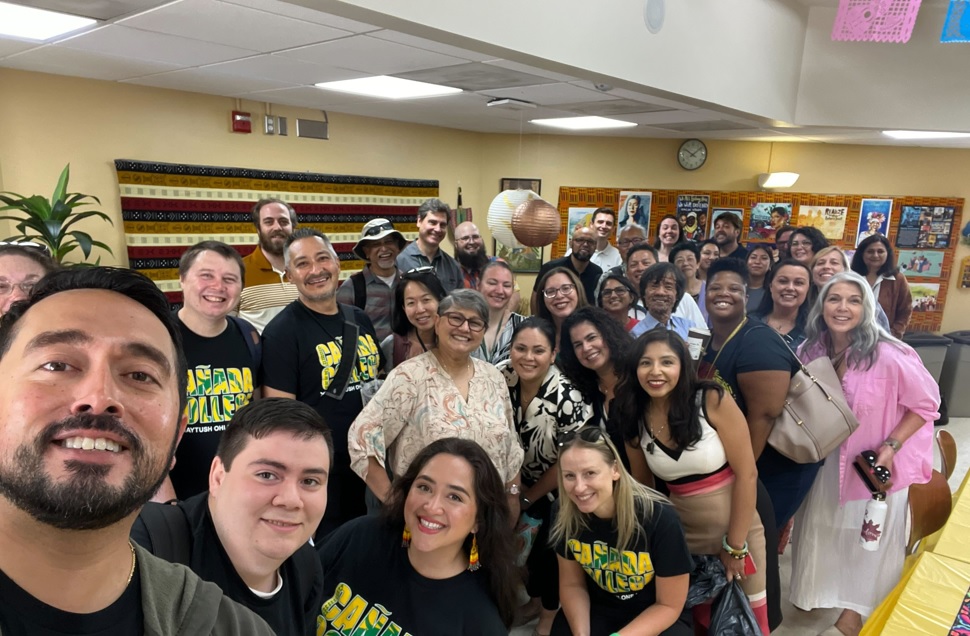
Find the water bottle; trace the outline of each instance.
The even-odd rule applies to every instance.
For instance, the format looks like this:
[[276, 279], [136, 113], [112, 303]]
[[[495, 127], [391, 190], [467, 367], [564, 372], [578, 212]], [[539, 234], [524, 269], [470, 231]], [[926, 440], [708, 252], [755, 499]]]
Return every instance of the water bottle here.
[[887, 496], [882, 492], [876, 492], [866, 506], [864, 516], [860, 537], [860, 542], [864, 550], [873, 551], [878, 550], [879, 544], [882, 536], [887, 515], [888, 506], [885, 500]]

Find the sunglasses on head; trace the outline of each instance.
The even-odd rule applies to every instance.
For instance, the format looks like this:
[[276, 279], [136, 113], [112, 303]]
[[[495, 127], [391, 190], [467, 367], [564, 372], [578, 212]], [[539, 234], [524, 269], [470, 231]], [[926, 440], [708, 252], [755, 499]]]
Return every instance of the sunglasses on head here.
[[601, 427], [591, 425], [587, 425], [567, 433], [560, 437], [557, 446], [562, 447], [568, 445], [578, 439], [588, 443], [605, 443], [606, 433]]
[[37, 250], [49, 256], [50, 251], [47, 245], [29, 241], [19, 241], [21, 242], [12, 241], [8, 242], [4, 241], [0, 241], [0, 246], [6, 246], [21, 247], [26, 249]]
[[410, 269], [403, 274], [403, 276], [407, 276], [415, 274], [430, 273], [436, 275], [436, 273], [433, 266], [427, 265], [429, 266], [422, 266]]
[[368, 229], [364, 232], [364, 236], [367, 237], [374, 236], [384, 231], [395, 231], [394, 225], [389, 222], [387, 222], [382, 224], [374, 226]]

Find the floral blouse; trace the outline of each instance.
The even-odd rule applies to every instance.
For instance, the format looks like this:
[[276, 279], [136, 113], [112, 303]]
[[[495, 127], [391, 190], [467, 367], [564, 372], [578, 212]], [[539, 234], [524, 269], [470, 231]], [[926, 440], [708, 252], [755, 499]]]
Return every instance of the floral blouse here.
[[514, 413], [514, 424], [526, 453], [522, 467], [523, 482], [527, 485], [533, 484], [558, 461], [558, 443], [564, 435], [578, 429], [592, 420], [594, 416], [592, 405], [585, 401], [582, 395], [559, 370], [555, 365], [551, 365], [537, 393], [525, 410], [521, 406], [519, 379], [509, 362], [505, 361], [498, 366], [507, 384]]
[[469, 383], [468, 399], [463, 398], [451, 377], [439, 363], [433, 352], [427, 352], [404, 362], [392, 370], [377, 393], [356, 418], [349, 431], [348, 444], [352, 468], [361, 478], [366, 478], [369, 457], [375, 457], [382, 466], [387, 458], [394, 476], [402, 475], [416, 455], [433, 441], [448, 437], [456, 437], [476, 441], [491, 458], [504, 482], [509, 484], [519, 473], [524, 456], [513, 425], [511, 402], [502, 375], [489, 363], [473, 359], [474, 373]]

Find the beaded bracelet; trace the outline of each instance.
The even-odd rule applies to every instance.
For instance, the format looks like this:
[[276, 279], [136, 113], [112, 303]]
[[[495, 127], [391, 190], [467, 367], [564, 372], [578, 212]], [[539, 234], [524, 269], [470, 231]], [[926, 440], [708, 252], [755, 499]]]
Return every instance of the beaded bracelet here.
[[722, 540], [722, 549], [735, 559], [740, 560], [744, 559], [748, 555], [749, 551], [747, 542], [746, 541], [741, 549], [735, 549], [730, 546], [727, 541], [727, 535], [725, 534]]

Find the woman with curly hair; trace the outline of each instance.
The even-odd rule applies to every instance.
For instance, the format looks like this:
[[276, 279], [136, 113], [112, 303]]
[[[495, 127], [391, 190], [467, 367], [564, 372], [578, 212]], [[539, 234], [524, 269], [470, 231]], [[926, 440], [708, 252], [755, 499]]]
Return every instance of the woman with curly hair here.
[[617, 418], [611, 414], [611, 406], [619, 378], [617, 372], [619, 359], [632, 344], [633, 339], [618, 322], [600, 308], [586, 307], [575, 312], [565, 320], [560, 338], [559, 363], [564, 374], [593, 406], [596, 423], [607, 431], [619, 450], [623, 464], [627, 465], [620, 428]]
[[[349, 624], [368, 617], [398, 624], [400, 633], [482, 635], [507, 634], [514, 615], [516, 572], [512, 539], [509, 529], [511, 521], [503, 480], [486, 452], [474, 441], [446, 437], [431, 443], [416, 456], [405, 473], [394, 482], [382, 515], [361, 517], [344, 524], [320, 546], [319, 552], [326, 576], [326, 601], [321, 608], [322, 634], [328, 628], [343, 632]], [[434, 599], [434, 611], [428, 611], [429, 599]]]
[[564, 267], [556, 267], [545, 274], [538, 282], [539, 295], [536, 315], [553, 323], [556, 329], [556, 340], [558, 344], [561, 327], [566, 318], [578, 309], [589, 305], [582, 282], [574, 272]]
[[597, 305], [608, 313], [628, 331], [640, 321], [636, 318], [630, 317], [631, 310], [635, 310], [639, 297], [632, 283], [620, 274], [608, 273], [601, 279], [597, 299]]
[[789, 253], [791, 257], [800, 262], [810, 265], [815, 254], [830, 244], [821, 231], [813, 227], [798, 227], [790, 234], [788, 245]]

